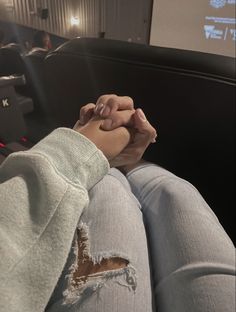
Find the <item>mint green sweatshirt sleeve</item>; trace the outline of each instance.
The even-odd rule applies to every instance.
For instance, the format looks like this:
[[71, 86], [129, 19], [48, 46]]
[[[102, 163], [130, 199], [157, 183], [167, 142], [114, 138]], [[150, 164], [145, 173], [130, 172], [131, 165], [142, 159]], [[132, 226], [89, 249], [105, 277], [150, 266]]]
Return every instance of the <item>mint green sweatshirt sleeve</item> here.
[[67, 258], [78, 221], [83, 210], [88, 204], [88, 190], [96, 184], [108, 171], [109, 165], [104, 155], [87, 138], [72, 130], [64, 128], [58, 128], [27, 152], [20, 152], [10, 155], [0, 167], [0, 312], [43, 312], [57, 282]]

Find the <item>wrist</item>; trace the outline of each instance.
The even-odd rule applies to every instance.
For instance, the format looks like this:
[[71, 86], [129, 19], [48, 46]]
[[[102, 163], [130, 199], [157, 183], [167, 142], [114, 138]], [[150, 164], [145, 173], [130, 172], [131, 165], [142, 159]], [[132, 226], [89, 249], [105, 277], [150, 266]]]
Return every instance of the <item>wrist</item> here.
[[107, 159], [110, 160], [117, 156], [125, 147], [129, 143], [130, 139], [130, 134], [129, 130], [124, 127], [120, 127], [114, 130], [108, 131], [102, 130], [100, 127], [103, 120], [99, 119], [95, 119], [90, 121], [90, 122], [83, 126], [78, 127], [74, 129], [84, 136], [97, 146], [97, 148], [101, 150]]

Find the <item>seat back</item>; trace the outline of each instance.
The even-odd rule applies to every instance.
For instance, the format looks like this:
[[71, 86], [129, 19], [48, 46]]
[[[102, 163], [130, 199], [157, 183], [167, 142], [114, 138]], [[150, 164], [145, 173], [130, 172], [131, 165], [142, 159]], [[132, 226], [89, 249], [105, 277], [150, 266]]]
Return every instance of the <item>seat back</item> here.
[[0, 48], [0, 64], [1, 62], [0, 71], [0, 76], [6, 76], [15, 74], [20, 75], [25, 73], [25, 68], [24, 63], [20, 54], [17, 50], [3, 47], [4, 48]]
[[26, 134], [26, 128], [22, 112], [18, 102], [14, 87], [14, 78], [10, 79], [5, 79], [4, 77], [0, 77], [0, 142], [5, 143], [16, 141], [18, 140]]
[[26, 78], [29, 94], [29, 96], [33, 99], [35, 112], [38, 114], [46, 114], [48, 113], [47, 108], [47, 99], [45, 87], [45, 81], [44, 62], [45, 54], [29, 54], [24, 57], [24, 59], [26, 70]]
[[232, 226], [234, 203], [234, 131], [235, 97], [235, 59], [228, 57], [197, 52], [149, 46], [112, 40], [85, 38], [72, 40], [60, 47], [46, 57], [47, 84], [50, 89], [49, 103], [57, 125], [72, 126], [78, 118], [80, 107], [86, 103], [95, 101], [102, 94], [112, 93], [131, 96], [134, 100], [135, 106], [143, 109], [151, 123], [157, 128], [159, 136], [157, 143], [152, 145], [143, 157], [162, 166], [193, 183], [200, 191], [206, 200], [218, 216], [228, 232], [232, 235]]

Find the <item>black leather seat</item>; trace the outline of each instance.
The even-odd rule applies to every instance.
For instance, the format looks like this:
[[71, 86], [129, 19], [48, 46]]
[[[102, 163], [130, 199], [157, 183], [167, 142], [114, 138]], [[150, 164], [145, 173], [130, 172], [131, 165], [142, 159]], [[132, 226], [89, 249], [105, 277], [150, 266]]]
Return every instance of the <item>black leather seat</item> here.
[[33, 110], [33, 104], [32, 99], [22, 96], [18, 95], [15, 91], [15, 86], [24, 84], [25, 82], [24, 76], [7, 76], [3, 77], [0, 77], [0, 164], [7, 156], [13, 152], [25, 150], [33, 145], [24, 137], [27, 133], [28, 134], [23, 115], [27, 114]]
[[85, 38], [71, 40], [47, 56], [46, 61], [47, 83], [49, 90], [49, 103], [57, 125], [64, 126], [72, 126], [78, 118], [80, 107], [86, 103], [95, 101], [101, 94], [114, 93], [133, 97], [136, 107], [142, 107], [149, 120], [158, 130], [159, 136], [157, 144], [153, 144], [145, 154], [145, 158], [162, 166], [193, 183], [199, 190], [220, 219], [228, 233], [233, 237], [234, 183], [234, 123], [235, 101], [235, 59], [228, 57], [197, 52], [148, 46], [111, 40]]
[[0, 71], [0, 76], [17, 75], [15, 74], [20, 75], [25, 74], [25, 68], [23, 60], [20, 54], [17, 50], [5, 47], [1, 47], [3, 48], [0, 48], [0, 64], [1, 62]]
[[[17, 48], [14, 48], [14, 43], [12, 47], [7, 46], [0, 48], [0, 76], [17, 75], [26, 75], [26, 69], [25, 64], [21, 55]], [[17, 86], [15, 88], [18, 93], [22, 95], [29, 96], [29, 94], [27, 84], [23, 85]]]
[[16, 94], [17, 101], [23, 114], [25, 115], [32, 112], [34, 110], [34, 106], [33, 103], [32, 98], [30, 98], [25, 96], [19, 95], [21, 94]]
[[37, 112], [37, 114], [46, 114], [47, 112], [47, 104], [46, 106], [47, 99], [45, 89], [45, 80], [44, 65], [44, 61], [45, 55], [39, 55], [29, 54], [24, 57], [24, 60], [26, 68], [26, 78], [30, 96], [32, 97], [34, 102], [35, 108], [35, 112]]
[[15, 81], [17, 81], [18, 77], [11, 76], [9, 77], [0, 77], [0, 142], [7, 143], [15, 141], [19, 139], [26, 134], [26, 128], [21, 108], [18, 103], [16, 94], [14, 88]]
[[43, 62], [45, 55], [43, 53], [35, 55], [23, 56], [16, 49], [4, 47], [0, 49], [0, 76], [7, 75], [18, 74], [16, 75], [24, 74], [26, 80], [26, 84], [14, 87], [18, 95], [18, 103], [23, 107], [24, 113], [32, 111], [29, 110], [31, 105], [28, 100], [30, 97], [33, 101], [34, 105], [34, 110], [32, 113], [25, 116], [25, 120], [27, 124], [29, 138], [34, 142], [37, 142], [50, 132], [53, 128], [50, 124], [46, 101], [46, 95], [44, 86], [43, 67]]
[[44, 63], [45, 53], [32, 53], [27, 55], [23, 57], [24, 61], [26, 70], [26, 77], [28, 92], [28, 96], [33, 99], [34, 107], [34, 112], [29, 115], [27, 115], [25, 119], [29, 130], [29, 136], [32, 141], [36, 142], [41, 139], [50, 132], [53, 128], [53, 122], [50, 117], [50, 112], [48, 108], [48, 100], [47, 91], [45, 85], [45, 68]]

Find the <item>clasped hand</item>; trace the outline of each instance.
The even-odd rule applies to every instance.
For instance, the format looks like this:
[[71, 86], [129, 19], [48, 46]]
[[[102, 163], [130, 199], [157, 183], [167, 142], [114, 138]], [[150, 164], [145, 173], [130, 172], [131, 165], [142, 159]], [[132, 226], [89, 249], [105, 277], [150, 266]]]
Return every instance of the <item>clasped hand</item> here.
[[132, 165], [138, 162], [142, 157], [149, 144], [156, 142], [157, 132], [148, 121], [146, 117], [141, 109], [134, 109], [134, 105], [133, 101], [130, 97], [111, 94], [112, 95], [103, 95], [97, 100], [96, 104], [90, 103], [82, 107], [80, 111], [80, 118], [75, 125], [73, 129], [84, 135], [96, 145], [101, 150], [108, 160], [111, 167], [119, 167]]

